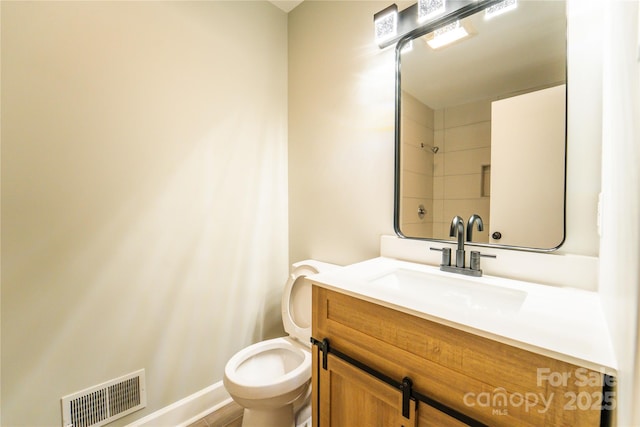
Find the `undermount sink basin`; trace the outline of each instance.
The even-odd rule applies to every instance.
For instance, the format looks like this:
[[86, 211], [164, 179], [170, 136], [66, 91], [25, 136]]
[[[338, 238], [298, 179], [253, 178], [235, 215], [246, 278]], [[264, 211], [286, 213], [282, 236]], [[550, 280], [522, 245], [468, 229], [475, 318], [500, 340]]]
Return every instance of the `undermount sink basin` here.
[[375, 286], [377, 291], [384, 295], [396, 295], [400, 294], [423, 304], [434, 306], [444, 306], [465, 312], [472, 311], [480, 311], [497, 315], [517, 312], [527, 297], [527, 293], [520, 290], [505, 288], [480, 282], [485, 278], [475, 280], [464, 277], [450, 277], [405, 269], [397, 269], [389, 273], [370, 280], [368, 285]]

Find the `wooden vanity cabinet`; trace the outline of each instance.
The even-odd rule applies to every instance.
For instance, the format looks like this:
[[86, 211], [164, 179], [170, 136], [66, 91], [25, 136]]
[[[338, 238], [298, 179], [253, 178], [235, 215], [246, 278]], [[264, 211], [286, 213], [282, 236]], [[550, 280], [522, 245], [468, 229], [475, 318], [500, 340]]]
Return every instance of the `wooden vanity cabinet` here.
[[417, 426], [460, 426], [469, 425], [438, 410], [418, 399], [404, 399], [402, 390], [390, 383], [401, 383], [405, 377], [411, 380], [413, 393], [434, 400], [480, 423], [491, 426], [600, 426], [604, 376], [600, 373], [508, 345], [317, 286], [313, 286], [312, 337], [316, 340], [328, 340], [330, 350], [325, 352], [319, 344], [313, 345], [313, 427], [392, 426], [402, 427]]

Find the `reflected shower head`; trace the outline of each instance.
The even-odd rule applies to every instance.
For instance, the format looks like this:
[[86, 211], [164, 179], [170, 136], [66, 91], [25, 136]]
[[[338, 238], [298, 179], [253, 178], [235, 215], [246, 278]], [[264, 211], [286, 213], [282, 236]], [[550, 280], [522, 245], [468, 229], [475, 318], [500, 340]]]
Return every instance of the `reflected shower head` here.
[[426, 148], [433, 152], [434, 154], [438, 152], [439, 148], [440, 147], [434, 146], [432, 146], [427, 144], [421, 143], [421, 148]]

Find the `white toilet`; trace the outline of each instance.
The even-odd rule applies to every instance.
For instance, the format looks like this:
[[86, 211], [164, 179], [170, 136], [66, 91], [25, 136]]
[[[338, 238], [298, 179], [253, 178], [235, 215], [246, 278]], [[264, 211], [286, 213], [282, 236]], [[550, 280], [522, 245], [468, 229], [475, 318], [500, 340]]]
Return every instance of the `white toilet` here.
[[236, 353], [226, 364], [223, 381], [226, 389], [235, 402], [244, 408], [242, 427], [296, 427], [295, 412], [309, 400], [311, 376], [311, 354], [310, 350], [311, 320], [311, 285], [304, 280], [305, 276], [332, 270], [339, 266], [312, 260], [308, 260], [293, 264], [292, 273], [286, 283], [282, 298], [282, 315], [284, 327], [289, 336], [262, 341], [249, 346]]

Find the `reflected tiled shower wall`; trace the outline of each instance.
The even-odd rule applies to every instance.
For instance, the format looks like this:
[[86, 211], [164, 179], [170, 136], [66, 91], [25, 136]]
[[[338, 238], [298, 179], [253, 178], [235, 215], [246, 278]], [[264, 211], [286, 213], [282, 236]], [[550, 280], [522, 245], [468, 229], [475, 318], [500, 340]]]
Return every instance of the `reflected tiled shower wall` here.
[[[401, 225], [401, 230], [406, 236], [417, 237], [430, 237], [432, 233], [434, 216], [433, 202], [434, 178], [434, 154], [432, 150], [434, 143], [434, 111], [409, 94], [403, 91], [402, 98], [402, 119], [401, 126], [402, 148], [401, 166], [402, 170], [401, 191], [402, 196], [400, 209]], [[417, 211], [421, 205], [425, 207], [425, 214], [421, 219]]]
[[438, 110], [434, 112], [435, 134], [435, 144], [442, 149], [434, 156], [434, 168], [433, 209], [434, 213], [433, 234], [435, 238], [448, 238], [450, 221], [453, 216], [460, 215], [466, 220], [474, 213], [482, 216], [485, 227], [483, 232], [474, 231], [474, 241], [489, 242], [488, 231], [490, 227], [490, 181], [491, 145], [491, 100], [486, 100]]
[[[402, 93], [402, 132], [401, 229], [405, 235], [415, 237], [431, 237], [448, 240], [449, 223], [454, 215], [461, 215], [466, 221], [474, 212], [482, 217], [485, 225], [484, 232], [475, 232], [474, 241], [488, 242], [488, 234], [490, 218], [489, 202], [490, 198], [491, 124], [491, 101], [481, 101], [434, 111], [409, 94]], [[421, 204], [427, 211], [422, 219], [418, 214], [418, 209]], [[438, 148], [434, 154], [433, 146]]]

